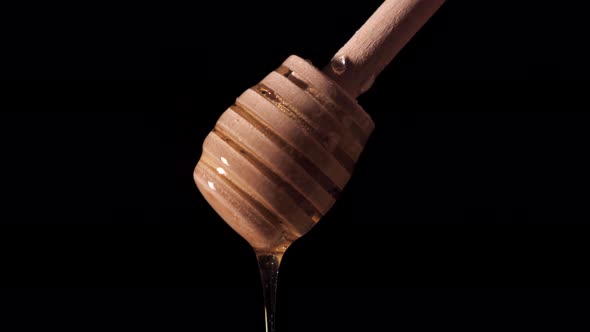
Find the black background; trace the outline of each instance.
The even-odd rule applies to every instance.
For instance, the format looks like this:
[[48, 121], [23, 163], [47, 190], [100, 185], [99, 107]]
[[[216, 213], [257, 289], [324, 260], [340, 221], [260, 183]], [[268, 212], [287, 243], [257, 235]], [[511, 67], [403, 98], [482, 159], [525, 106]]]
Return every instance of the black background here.
[[[255, 84], [292, 53], [310, 59], [321, 67], [377, 7], [381, 1], [360, 1], [348, 5], [338, 1], [268, 1], [179, 5], [51, 5], [6, 9], [4, 25], [2, 78], [2, 108], [0, 126], [2, 209], [0, 232], [0, 328], [4, 331], [56, 330], [67, 331], [263, 331], [262, 299], [254, 253], [208, 206], [192, 182], [192, 170], [200, 155], [201, 143], [225, 108], [246, 88]], [[529, 1], [509, 2], [449, 1], [392, 63], [360, 102], [374, 118], [377, 128], [347, 189], [331, 212], [286, 254], [281, 272], [278, 325], [281, 331], [382, 330], [415, 331], [451, 329], [457, 331], [588, 330], [588, 282], [588, 147], [587, 58], [587, 26], [582, 5]]]

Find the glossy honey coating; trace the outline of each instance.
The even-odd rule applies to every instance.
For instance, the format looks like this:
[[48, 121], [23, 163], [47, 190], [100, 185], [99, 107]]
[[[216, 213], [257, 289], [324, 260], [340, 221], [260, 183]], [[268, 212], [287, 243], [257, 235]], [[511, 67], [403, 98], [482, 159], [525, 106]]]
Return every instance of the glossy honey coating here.
[[261, 82], [242, 94], [236, 101], [221, 117], [203, 145], [203, 154], [195, 170], [195, 181], [202, 194], [223, 219], [258, 251], [280, 251], [311, 229], [332, 206], [349, 179], [355, 165], [374, 126], [373, 122], [356, 101], [347, 96], [345, 92], [317, 69], [300, 57], [292, 56], [276, 70], [271, 73]]

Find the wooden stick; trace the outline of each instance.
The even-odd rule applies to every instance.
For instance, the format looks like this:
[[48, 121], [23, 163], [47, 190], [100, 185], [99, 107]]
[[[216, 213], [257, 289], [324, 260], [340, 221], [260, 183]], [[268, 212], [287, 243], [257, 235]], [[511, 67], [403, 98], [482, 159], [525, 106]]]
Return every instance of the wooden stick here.
[[377, 76], [424, 24], [439, 8], [446, 0], [386, 0], [370, 18], [354, 35], [347, 44], [342, 47], [323, 71], [354, 98], [368, 90]]

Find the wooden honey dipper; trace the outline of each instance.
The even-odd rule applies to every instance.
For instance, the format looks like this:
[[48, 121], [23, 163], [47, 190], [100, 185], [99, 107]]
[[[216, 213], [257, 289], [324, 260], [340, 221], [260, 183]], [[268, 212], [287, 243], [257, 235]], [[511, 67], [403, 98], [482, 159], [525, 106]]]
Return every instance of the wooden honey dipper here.
[[373, 121], [355, 99], [371, 87], [376, 77], [411, 38], [445, 1], [443, 0], [387, 0], [321, 71], [308, 62], [296, 56], [292, 56], [259, 83], [242, 94], [222, 116], [204, 142], [203, 153], [195, 171], [195, 180], [199, 189], [210, 204], [229, 225], [248, 241], [258, 254], [266, 295], [269, 330], [274, 332], [274, 292], [280, 259], [289, 245], [310, 230], [333, 205], [349, 179], [356, 163], [374, 127]]

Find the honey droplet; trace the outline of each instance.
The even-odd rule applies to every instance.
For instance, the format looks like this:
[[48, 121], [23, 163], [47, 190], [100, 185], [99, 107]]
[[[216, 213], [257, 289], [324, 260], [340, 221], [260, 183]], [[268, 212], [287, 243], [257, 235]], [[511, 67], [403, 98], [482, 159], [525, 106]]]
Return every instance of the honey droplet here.
[[338, 75], [341, 75], [346, 71], [348, 63], [346, 56], [341, 56], [334, 58], [331, 62], [331, 68], [334, 73]]

